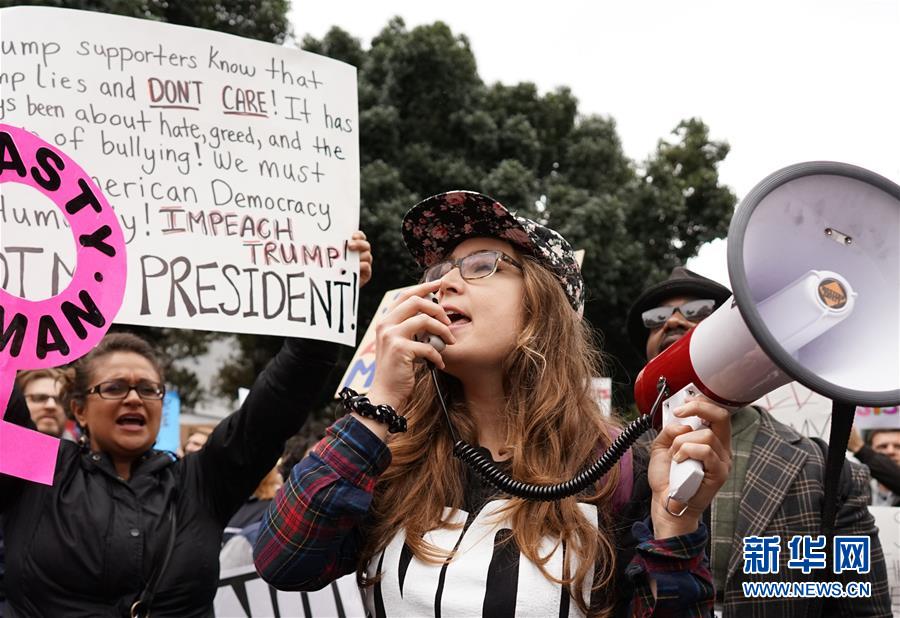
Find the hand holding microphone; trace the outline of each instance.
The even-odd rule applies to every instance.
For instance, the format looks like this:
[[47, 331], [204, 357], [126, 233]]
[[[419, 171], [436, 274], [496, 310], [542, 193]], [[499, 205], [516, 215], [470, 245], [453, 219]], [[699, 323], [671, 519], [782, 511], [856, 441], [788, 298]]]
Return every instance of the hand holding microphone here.
[[[445, 341], [438, 336], [426, 331], [418, 333], [415, 337], [416, 340], [431, 345], [439, 353], [445, 349], [446, 345]], [[439, 304], [436, 296], [432, 293], [428, 293], [426, 297], [434, 303]]]
[[389, 404], [399, 410], [412, 392], [414, 384], [416, 363], [422, 361], [430, 362], [439, 369], [444, 369], [444, 363], [438, 348], [443, 349], [444, 344], [453, 344], [456, 340], [449, 328], [451, 322], [441, 306], [427, 297], [439, 290], [440, 284], [439, 280], [414, 286], [402, 294], [391, 310], [380, 319], [376, 327], [376, 375], [368, 396], [373, 402]]

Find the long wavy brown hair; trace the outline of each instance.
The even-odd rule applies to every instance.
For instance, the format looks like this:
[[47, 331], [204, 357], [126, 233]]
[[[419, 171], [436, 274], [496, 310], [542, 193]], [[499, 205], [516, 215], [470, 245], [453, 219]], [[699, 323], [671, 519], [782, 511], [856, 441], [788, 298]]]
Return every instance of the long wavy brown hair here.
[[[526, 257], [523, 261], [524, 271], [523, 322], [515, 347], [502, 368], [507, 402], [503, 412], [507, 429], [506, 450], [511, 453], [511, 475], [528, 483], [550, 484], [567, 480], [595, 459], [600, 450], [610, 444], [612, 424], [602, 416], [588, 389], [591, 377], [602, 374], [601, 356], [588, 326], [574, 314], [557, 279], [549, 271]], [[441, 527], [455, 527], [443, 518], [445, 505], [463, 505], [464, 481], [463, 464], [452, 456], [452, 440], [427, 369], [419, 369], [412, 395], [404, 410], [409, 430], [390, 443], [392, 462], [376, 486], [371, 512], [373, 524], [368, 533], [358, 572], [361, 581], [370, 584], [377, 580], [365, 578], [366, 565], [401, 529], [405, 529], [406, 543], [417, 558], [437, 564], [453, 558], [424, 540], [423, 533]], [[619, 476], [618, 465], [591, 492], [554, 502], [536, 502], [513, 498], [505, 510], [511, 522], [513, 540], [523, 554], [551, 581], [567, 586], [574, 601], [583, 612], [603, 617], [611, 612], [615, 558], [609, 507]], [[463, 440], [476, 444], [477, 431], [467, 409], [459, 380], [441, 373], [442, 387], [454, 426]], [[542, 537], [556, 538], [564, 545], [566, 558], [562, 580], [551, 575], [544, 567], [551, 556], [538, 553]], [[596, 504], [600, 515], [600, 527], [579, 510], [577, 502]]]

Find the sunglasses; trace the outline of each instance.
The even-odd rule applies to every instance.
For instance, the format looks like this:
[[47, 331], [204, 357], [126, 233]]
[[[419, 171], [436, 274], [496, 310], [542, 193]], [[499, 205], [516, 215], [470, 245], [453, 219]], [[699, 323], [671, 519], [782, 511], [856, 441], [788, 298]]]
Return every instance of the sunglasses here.
[[709, 299], [701, 299], [687, 302], [678, 307], [668, 306], [661, 306], [645, 311], [641, 314], [642, 320], [645, 327], [652, 330], [660, 327], [677, 311], [688, 320], [692, 322], [698, 322], [709, 316], [715, 308], [715, 300]]
[[522, 266], [512, 258], [499, 251], [486, 250], [488, 251], [479, 251], [458, 259], [451, 259], [440, 262], [426, 269], [424, 273], [424, 282], [433, 282], [447, 275], [453, 268], [458, 267], [463, 279], [468, 280], [485, 278], [494, 274], [497, 270], [500, 261], [508, 263], [522, 271]]
[[100, 383], [86, 391], [86, 395], [97, 394], [100, 398], [110, 400], [122, 400], [126, 398], [133, 389], [141, 399], [148, 400], [162, 400], [165, 394], [165, 387], [161, 384], [149, 381], [141, 381], [133, 385], [124, 380], [115, 380]]

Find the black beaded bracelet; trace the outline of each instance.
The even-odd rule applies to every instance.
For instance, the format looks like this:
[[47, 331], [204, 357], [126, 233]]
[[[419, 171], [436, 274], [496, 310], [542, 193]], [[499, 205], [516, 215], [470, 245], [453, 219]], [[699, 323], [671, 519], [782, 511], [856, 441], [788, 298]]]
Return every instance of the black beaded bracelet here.
[[348, 387], [344, 387], [339, 394], [340, 400], [345, 409], [387, 425], [390, 433], [407, 432], [407, 422], [405, 417], [399, 415], [391, 406], [385, 404], [373, 405], [368, 398]]

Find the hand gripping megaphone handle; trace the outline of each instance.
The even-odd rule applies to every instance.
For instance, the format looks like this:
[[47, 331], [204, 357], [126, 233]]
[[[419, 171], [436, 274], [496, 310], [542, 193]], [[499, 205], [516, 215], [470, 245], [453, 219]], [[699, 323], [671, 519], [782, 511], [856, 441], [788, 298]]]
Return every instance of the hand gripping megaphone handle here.
[[[701, 462], [692, 459], [688, 459], [681, 462], [672, 461], [670, 466], [669, 485], [668, 497], [685, 504], [696, 494], [705, 475]], [[685, 403], [688, 397], [695, 398], [701, 395], [693, 384], [689, 384], [663, 402], [663, 425], [674, 423], [690, 426], [694, 431], [708, 425], [704, 420], [696, 416], [681, 418], [672, 416], [673, 411]]]

